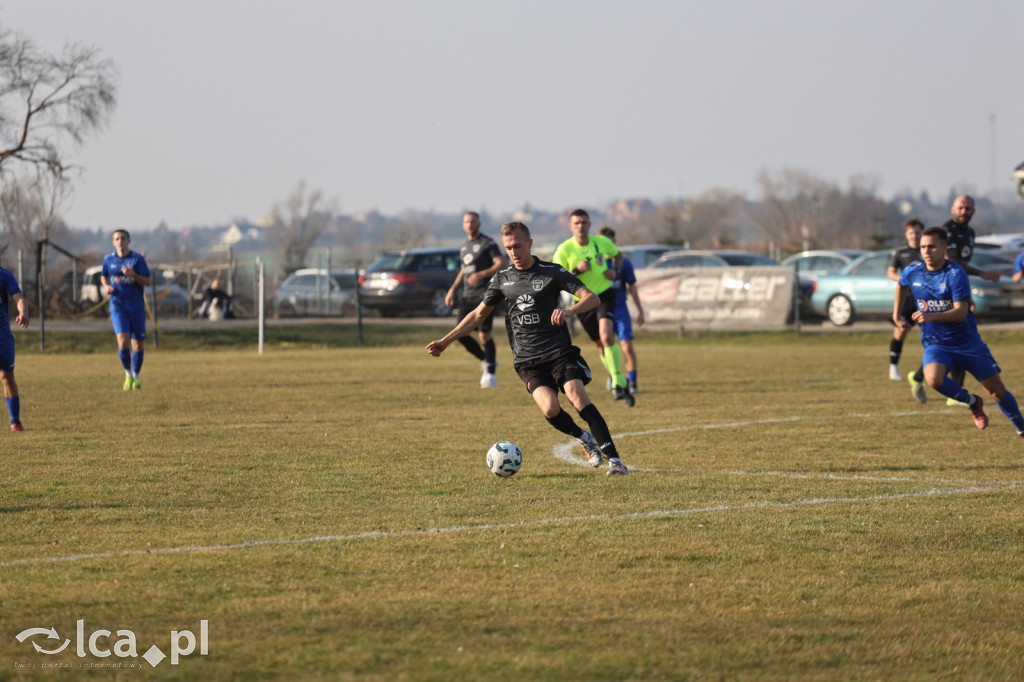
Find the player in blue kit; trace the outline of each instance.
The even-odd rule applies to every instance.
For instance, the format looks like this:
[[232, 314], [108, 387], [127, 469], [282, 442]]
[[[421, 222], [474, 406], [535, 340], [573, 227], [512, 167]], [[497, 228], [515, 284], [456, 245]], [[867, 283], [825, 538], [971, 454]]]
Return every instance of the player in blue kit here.
[[150, 271], [144, 257], [129, 248], [130, 236], [127, 230], [119, 229], [113, 233], [114, 252], [104, 256], [101, 277], [101, 281], [110, 299], [109, 307], [112, 322], [117, 341], [118, 353], [125, 372], [124, 391], [142, 389], [139, 377], [144, 357], [144, 342], [146, 335], [146, 311], [144, 295], [144, 288], [150, 284]]
[[[513, 354], [515, 370], [540, 409], [554, 428], [578, 440], [585, 452], [590, 466], [599, 467], [606, 455], [609, 461], [608, 475], [628, 475], [628, 470], [620, 459], [606, 422], [587, 394], [585, 386], [592, 378], [589, 368], [572, 340], [565, 323], [567, 318], [597, 308], [601, 301], [580, 280], [559, 265], [539, 260], [532, 255], [529, 228], [520, 221], [502, 225], [501, 232], [503, 245], [512, 265], [496, 272], [490, 282], [480, 304], [441, 339], [430, 342], [425, 348], [431, 356], [439, 357], [448, 346], [480, 325], [502, 300], [506, 302], [506, 329]], [[592, 431], [584, 431], [561, 407], [559, 397], [561, 389]], [[562, 291], [577, 296], [578, 300], [567, 309], [558, 307]]]
[[9, 302], [14, 301], [18, 311], [15, 321], [21, 328], [27, 328], [29, 324], [29, 316], [26, 302], [15, 277], [10, 271], [0, 267], [0, 376], [9, 412], [12, 431], [19, 432], [24, 430], [20, 420], [20, 401], [18, 387], [14, 375], [15, 353], [15, 344], [9, 321]]
[[924, 382], [946, 397], [968, 405], [978, 428], [985, 429], [988, 424], [981, 397], [970, 393], [945, 374], [949, 369], [958, 365], [970, 372], [994, 399], [1004, 414], [1013, 424], [1019, 436], [1024, 439], [1024, 420], [1015, 397], [1006, 389], [1001, 379], [1000, 370], [988, 347], [981, 339], [971, 307], [970, 285], [966, 271], [959, 265], [947, 259], [947, 233], [943, 227], [931, 227], [923, 231], [920, 246], [923, 261], [908, 266], [901, 273], [894, 300], [893, 319], [899, 328], [909, 329], [910, 323], [901, 314], [904, 296], [911, 295], [917, 304], [912, 319], [921, 326], [923, 349]]
[[[636, 286], [636, 280], [634, 268], [629, 258], [623, 257], [617, 276], [612, 285], [615, 292], [616, 302], [614, 323], [616, 336], [619, 340], [619, 345], [628, 382], [629, 392], [635, 395], [638, 391], [637, 386], [638, 371], [636, 354], [633, 344], [634, 337], [631, 314], [627, 302], [627, 295], [631, 297], [637, 312], [637, 326], [643, 325], [645, 318], [643, 309]], [[598, 232], [616, 243], [616, 234], [613, 228], [606, 226]]]

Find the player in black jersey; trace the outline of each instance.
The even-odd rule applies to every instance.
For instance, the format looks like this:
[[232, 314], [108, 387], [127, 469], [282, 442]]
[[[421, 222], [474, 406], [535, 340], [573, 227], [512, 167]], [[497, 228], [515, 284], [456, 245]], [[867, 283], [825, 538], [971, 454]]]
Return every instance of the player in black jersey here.
[[[431, 356], [439, 357], [448, 346], [480, 325], [502, 300], [506, 303], [506, 327], [517, 373], [551, 425], [558, 430], [577, 439], [583, 448], [590, 466], [599, 467], [606, 456], [609, 461], [608, 475], [627, 475], [628, 470], [619, 457], [606, 422], [586, 392], [585, 385], [591, 381], [591, 372], [571, 338], [565, 323], [566, 319], [597, 307], [601, 301], [573, 275], [560, 266], [537, 259], [532, 254], [529, 228], [521, 221], [502, 225], [502, 243], [512, 265], [497, 272], [491, 280], [480, 304], [441, 339], [430, 342], [425, 348]], [[590, 428], [590, 432], [581, 429], [569, 414], [563, 411], [559, 399], [560, 389]], [[562, 291], [576, 296], [580, 299], [568, 308], [559, 308]]]
[[[914, 263], [922, 260], [920, 252], [920, 243], [924, 224], [916, 217], [906, 221], [904, 228], [907, 245], [893, 250], [888, 263], [887, 274], [889, 279], [898, 282], [902, 270]], [[890, 344], [889, 355], [890, 362], [889, 379], [897, 381], [901, 379], [898, 367], [904, 341], [911, 327], [895, 326]], [[922, 378], [915, 379], [923, 370], [919, 367], [917, 371], [907, 376], [914, 395], [921, 403], [928, 401]], [[913, 325], [912, 316], [917, 304], [911, 297], [905, 297], [901, 316]]]
[[[454, 306], [458, 295], [458, 318], [462, 319], [478, 306], [493, 274], [506, 264], [501, 250], [493, 239], [480, 233], [481, 224], [479, 214], [469, 210], [463, 217], [463, 227], [468, 239], [460, 248], [460, 269], [445, 299], [446, 306]], [[469, 353], [481, 361], [483, 372], [480, 382], [481, 388], [493, 388], [497, 385], [495, 376], [496, 358], [495, 347], [492, 334], [493, 312], [478, 328], [480, 343], [468, 335], [458, 339]]]
[[[959, 265], [970, 275], [974, 275], [996, 283], [1001, 276], [998, 272], [983, 271], [969, 264], [973, 254], [975, 243], [975, 230], [970, 226], [970, 222], [975, 212], [975, 200], [970, 196], [965, 194], [956, 197], [951, 207], [951, 218], [943, 224], [947, 234], [947, 255], [948, 259]], [[959, 385], [963, 385], [965, 378], [965, 370], [961, 367], [957, 366], [950, 369], [950, 377]], [[961, 404], [949, 398], [946, 405], [958, 405]]]

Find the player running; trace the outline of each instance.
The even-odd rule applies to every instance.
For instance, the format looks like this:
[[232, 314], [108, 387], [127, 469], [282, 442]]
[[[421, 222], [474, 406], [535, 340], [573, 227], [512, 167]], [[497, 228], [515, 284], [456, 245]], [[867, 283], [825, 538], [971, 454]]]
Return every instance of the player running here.
[[909, 323], [901, 314], [904, 297], [909, 293], [917, 303], [912, 318], [921, 326], [925, 383], [946, 397], [968, 405], [978, 429], [986, 429], [988, 422], [981, 397], [970, 393], [946, 375], [948, 369], [958, 365], [970, 372], [981, 384], [997, 403], [1004, 414], [1013, 424], [1019, 436], [1024, 439], [1024, 420], [1015, 397], [1006, 389], [1001, 379], [1000, 370], [989, 349], [979, 335], [974, 315], [970, 309], [970, 285], [967, 274], [961, 266], [947, 259], [947, 234], [943, 227], [929, 227], [922, 233], [921, 252], [923, 262], [910, 265], [901, 272], [894, 300], [893, 319], [900, 328], [909, 329]]
[[10, 271], [0, 267], [0, 383], [2, 383], [10, 417], [11, 431], [22, 432], [24, 428], [20, 420], [20, 401], [19, 392], [14, 373], [15, 355], [15, 341], [10, 328], [9, 313], [9, 302], [14, 300], [18, 313], [14, 321], [22, 328], [27, 328], [29, 324], [29, 316], [26, 302], [15, 277]]
[[[430, 355], [438, 358], [448, 346], [480, 325], [502, 300], [506, 303], [506, 329], [513, 354], [515, 370], [550, 424], [556, 429], [578, 440], [585, 451], [589, 465], [599, 467], [606, 456], [609, 461], [608, 475], [628, 475], [628, 470], [619, 457], [606, 422], [587, 394], [585, 387], [591, 380], [591, 373], [578, 348], [574, 346], [565, 323], [567, 318], [596, 308], [600, 301], [581, 281], [557, 265], [533, 257], [529, 228], [520, 221], [501, 226], [503, 246], [512, 264], [494, 275], [478, 307], [467, 315], [443, 338], [429, 343], [425, 348]], [[561, 408], [558, 391], [563, 391], [592, 431], [585, 431]], [[564, 290], [579, 299], [567, 309], [559, 308], [559, 297]]]
[[121, 229], [113, 231], [114, 251], [104, 257], [101, 278], [102, 285], [110, 298], [109, 309], [117, 342], [118, 352], [125, 374], [124, 391], [142, 389], [139, 377], [144, 357], [144, 342], [146, 335], [146, 312], [143, 288], [150, 284], [150, 272], [144, 256], [129, 249], [130, 236], [127, 230]]
[[599, 305], [580, 316], [580, 323], [598, 349], [605, 367], [612, 379], [616, 400], [624, 400], [628, 407], [635, 405], [635, 399], [629, 389], [615, 332], [616, 295], [612, 285], [622, 264], [623, 256], [613, 241], [600, 235], [590, 235], [591, 222], [588, 213], [583, 209], [576, 209], [570, 214], [569, 227], [573, 236], [558, 246], [552, 260], [581, 279], [586, 287], [599, 297]]

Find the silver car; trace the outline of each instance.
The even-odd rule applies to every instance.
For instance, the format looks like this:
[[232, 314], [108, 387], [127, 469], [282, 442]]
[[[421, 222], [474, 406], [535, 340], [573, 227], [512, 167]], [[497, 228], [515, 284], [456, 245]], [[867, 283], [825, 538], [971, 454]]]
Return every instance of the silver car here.
[[329, 274], [326, 269], [301, 269], [292, 273], [278, 286], [275, 301], [275, 310], [278, 317], [313, 316], [346, 316], [355, 314], [357, 271], [353, 269], [331, 270]]

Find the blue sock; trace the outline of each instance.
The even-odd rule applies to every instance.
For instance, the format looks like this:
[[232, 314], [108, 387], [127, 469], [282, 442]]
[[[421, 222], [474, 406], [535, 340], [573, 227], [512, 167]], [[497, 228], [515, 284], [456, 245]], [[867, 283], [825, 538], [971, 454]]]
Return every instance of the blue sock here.
[[8, 408], [11, 422], [20, 422], [20, 397], [18, 396], [6, 398]]
[[637, 384], [637, 370], [632, 370], [627, 372], [629, 384]]
[[940, 394], [966, 404], [970, 404], [970, 393], [956, 382], [947, 375], [938, 391]]
[[144, 355], [144, 351], [145, 350], [141, 349], [132, 353], [132, 367], [133, 375], [137, 377], [140, 371], [143, 364]]
[[122, 365], [126, 372], [131, 371], [131, 354], [130, 350], [126, 349], [119, 349], [118, 352]]
[[997, 401], [997, 403], [1003, 413], [1014, 425], [1018, 433], [1024, 432], [1024, 417], [1021, 413], [1017, 402], [1014, 396], [1008, 390], [1002, 401]]

